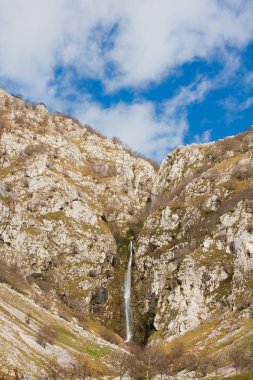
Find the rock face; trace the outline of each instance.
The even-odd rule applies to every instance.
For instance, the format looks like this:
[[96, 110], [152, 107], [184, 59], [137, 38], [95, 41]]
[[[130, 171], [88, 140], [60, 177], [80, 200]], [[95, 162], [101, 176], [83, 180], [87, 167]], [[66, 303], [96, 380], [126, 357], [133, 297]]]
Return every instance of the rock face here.
[[0, 199], [0, 241], [0, 255], [9, 263], [17, 263], [27, 275], [47, 284], [71, 305], [78, 305], [83, 312], [88, 312], [91, 306], [101, 310], [107, 299], [107, 286], [114, 274], [114, 262], [117, 250], [112, 232], [115, 225], [123, 232], [128, 223], [132, 221], [143, 207], [150, 194], [154, 174], [154, 170], [150, 163], [129, 153], [119, 145], [95, 133], [89, 127], [81, 127], [76, 120], [60, 114], [50, 114], [43, 105], [30, 105], [17, 98], [0, 91], [1, 128]]
[[253, 129], [243, 134], [213, 143], [180, 147], [166, 157], [157, 174], [149, 162], [132, 154], [116, 142], [107, 139], [85, 126], [80, 126], [76, 120], [61, 114], [50, 114], [43, 105], [31, 105], [0, 90], [0, 132], [1, 136], [0, 187], [0, 255], [9, 263], [17, 263], [28, 277], [34, 279], [39, 286], [50, 289], [69, 305], [86, 313], [93, 312], [103, 318], [113, 317], [118, 332], [125, 328], [119, 318], [122, 297], [123, 277], [127, 260], [128, 237], [134, 234], [133, 299], [136, 340], [146, 340], [156, 331], [151, 337], [169, 339], [193, 329], [205, 321], [237, 311], [252, 316], [253, 267]]
[[179, 148], [166, 157], [154, 181], [152, 189], [153, 210], [146, 220], [137, 240], [135, 283], [137, 297], [144, 300], [138, 309], [142, 316], [137, 315], [137, 319], [148, 319], [152, 331], [158, 331], [153, 336], [170, 340], [176, 335], [180, 335], [196, 327], [203, 322], [227, 315], [232, 312], [240, 311], [246, 315], [253, 315], [253, 256], [252, 252], [253, 236], [253, 157], [252, 153], [253, 143], [253, 129], [246, 133], [214, 143], [188, 146]]

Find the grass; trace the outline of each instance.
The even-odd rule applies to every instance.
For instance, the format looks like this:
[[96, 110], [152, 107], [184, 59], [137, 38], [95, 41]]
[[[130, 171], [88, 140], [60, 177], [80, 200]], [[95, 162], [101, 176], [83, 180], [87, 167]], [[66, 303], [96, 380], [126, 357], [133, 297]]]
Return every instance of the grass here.
[[39, 229], [34, 226], [29, 226], [23, 225], [20, 230], [23, 232], [33, 236], [38, 236], [40, 232]]
[[235, 313], [229, 317], [214, 320], [203, 324], [191, 331], [179, 337], [168, 343], [161, 343], [157, 345], [165, 352], [170, 354], [173, 345], [181, 343], [185, 346], [186, 352], [201, 352], [204, 356], [208, 356], [227, 352], [233, 344], [237, 343], [246, 347], [251, 344], [253, 338], [252, 337], [251, 333], [253, 329], [253, 318], [240, 318], [239, 314]]
[[50, 221], [68, 221], [69, 218], [65, 215], [65, 213], [61, 211], [56, 211], [58, 212], [50, 212], [46, 214], [41, 215], [42, 218]]
[[[11, 349], [11, 343], [13, 338], [9, 337], [6, 341], [0, 333], [0, 358], [4, 351], [7, 357], [13, 357], [16, 362], [17, 367], [22, 367], [32, 374], [32, 368], [43, 368], [49, 359], [47, 351], [38, 352], [37, 346], [30, 346], [23, 338], [23, 334], [35, 342], [36, 338], [36, 333], [41, 326], [49, 326], [56, 331], [56, 338], [54, 346], [63, 349], [70, 355], [75, 357], [83, 355], [89, 360], [94, 372], [106, 375], [108, 371], [106, 362], [111, 359], [113, 361], [115, 356], [120, 355], [108, 343], [97, 343], [95, 335], [87, 335], [87, 332], [83, 332], [82, 327], [75, 328], [72, 324], [54, 315], [33, 303], [23, 296], [12, 290], [6, 286], [0, 284], [0, 297], [2, 305], [0, 311], [2, 316], [4, 316], [3, 327], [6, 330], [8, 323], [14, 323], [18, 331], [22, 331], [22, 335], [13, 333], [16, 340], [20, 341], [20, 344], [15, 344], [15, 348]], [[90, 320], [84, 325], [99, 331], [99, 325]], [[25, 316], [28, 312], [32, 315], [29, 325], [25, 323]]]
[[231, 166], [236, 164], [237, 163], [246, 156], [243, 154], [238, 154], [236, 156], [232, 157], [231, 157], [218, 163], [214, 165], [212, 170], [219, 171], [223, 171]]
[[15, 175], [17, 173], [24, 167], [24, 163], [22, 159], [18, 158], [14, 160], [13, 160], [9, 166], [2, 168], [0, 168], [0, 175], [2, 178], [6, 177], [11, 174], [11, 175]]
[[207, 251], [203, 251], [202, 247], [195, 250], [194, 251], [191, 255], [194, 259], [198, 266], [206, 266], [207, 268], [211, 268], [216, 266], [217, 265], [222, 267], [226, 267], [226, 269], [231, 269], [232, 271], [232, 263], [233, 265], [231, 254], [227, 253], [224, 249], [219, 249], [215, 247], [211, 246], [212, 247], [209, 247]]
[[110, 349], [107, 347], [100, 347], [94, 344], [90, 343], [86, 343], [83, 347], [83, 352], [87, 353], [90, 356], [95, 359], [99, 359], [98, 360], [102, 359], [102, 358], [110, 353]]

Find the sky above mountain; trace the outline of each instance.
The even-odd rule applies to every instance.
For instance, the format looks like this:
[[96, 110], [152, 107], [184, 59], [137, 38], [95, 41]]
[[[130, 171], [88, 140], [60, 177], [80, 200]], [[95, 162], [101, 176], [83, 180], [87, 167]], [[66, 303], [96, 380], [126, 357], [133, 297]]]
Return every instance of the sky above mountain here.
[[211, 141], [246, 130], [253, 124], [252, 112], [253, 108], [253, 0], [248, 0], [47, 0], [0, 0], [0, 86], [10, 92], [22, 94], [25, 99], [36, 102], [44, 102], [51, 111], [60, 111], [71, 114], [110, 137], [117, 136], [133, 149], [157, 160], [162, 159], [168, 151], [181, 144]]

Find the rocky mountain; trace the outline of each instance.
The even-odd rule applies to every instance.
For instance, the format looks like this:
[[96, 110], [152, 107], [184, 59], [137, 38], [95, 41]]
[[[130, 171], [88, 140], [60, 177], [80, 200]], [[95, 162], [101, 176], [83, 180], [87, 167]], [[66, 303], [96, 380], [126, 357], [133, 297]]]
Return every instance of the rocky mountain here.
[[77, 304], [83, 313], [89, 312], [92, 296], [96, 307], [107, 299], [107, 283], [114, 275], [114, 267], [117, 249], [112, 232], [116, 227], [123, 231], [142, 209], [150, 193], [155, 171], [150, 163], [129, 153], [119, 145], [97, 134], [85, 127], [80, 127], [76, 121], [62, 115], [50, 114], [43, 105], [31, 105], [2, 91], [0, 95], [1, 115], [1, 183], [0, 192], [1, 198], [0, 209], [1, 215], [0, 248], [1, 256], [10, 264], [16, 263], [27, 275], [48, 284], [70, 305]]
[[100, 326], [88, 319], [83, 320], [78, 323], [75, 319], [68, 319], [72, 315], [61, 309], [56, 312], [57, 308], [49, 308], [49, 303], [41, 305], [27, 295], [27, 287], [25, 295], [5, 284], [0, 284], [0, 371], [1, 378], [5, 379], [2, 374], [8, 374], [8, 379], [21, 378], [28, 376], [34, 379], [57, 379], [63, 376], [67, 379], [74, 375], [79, 376], [90, 376], [99, 377], [115, 373], [122, 357], [126, 354], [123, 341], [111, 334], [108, 338], [108, 331], [103, 330]]
[[[171, 342], [186, 339], [189, 350], [204, 351], [216, 345], [216, 352], [225, 351], [235, 343], [252, 345], [253, 284], [253, 128], [242, 134], [212, 143], [179, 147], [164, 159], [158, 171], [151, 163], [123, 147], [117, 139], [109, 140], [87, 126], [81, 126], [78, 121], [66, 115], [49, 113], [43, 104], [34, 105], [0, 90], [0, 178], [0, 248], [2, 268], [0, 279], [13, 288], [13, 280], [10, 274], [15, 268], [26, 283], [22, 302], [33, 302], [34, 293], [51, 302], [55, 319], [63, 306], [77, 313], [109, 327], [125, 339], [125, 322], [123, 298], [125, 273], [127, 268], [129, 239], [133, 238], [134, 256], [132, 271], [132, 304], [134, 340], [140, 343], [164, 344], [165, 350], [169, 350]], [[7, 292], [4, 286], [5, 310], [9, 310]], [[2, 318], [2, 326], [8, 325], [6, 318]], [[189, 344], [195, 332], [195, 344]], [[7, 338], [0, 333], [0, 342]], [[15, 285], [10, 294], [20, 287]]]
[[155, 210], [147, 218], [137, 240], [136, 263], [136, 288], [143, 301], [142, 310], [153, 315], [153, 329], [166, 339], [182, 334], [197, 327], [205, 321], [228, 315], [232, 312], [242, 311], [245, 316], [253, 316], [253, 168], [253, 128], [246, 133], [213, 143], [178, 148], [166, 157], [154, 181], [151, 193]]

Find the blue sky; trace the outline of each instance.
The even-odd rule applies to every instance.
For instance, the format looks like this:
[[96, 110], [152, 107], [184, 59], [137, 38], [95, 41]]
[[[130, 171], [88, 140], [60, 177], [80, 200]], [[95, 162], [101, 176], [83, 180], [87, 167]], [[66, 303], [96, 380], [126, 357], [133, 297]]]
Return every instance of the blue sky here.
[[249, 0], [153, 0], [24, 0], [0, 0], [0, 86], [11, 93], [21, 93], [27, 100], [45, 103], [51, 111], [61, 111], [77, 116], [80, 120], [103, 132], [108, 137], [117, 136], [133, 149], [159, 161], [172, 149], [181, 144], [212, 141], [247, 130], [252, 125], [253, 95], [252, 85], [253, 81], [253, 2]]

